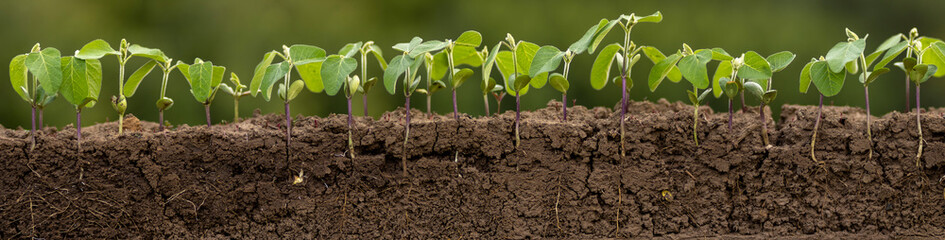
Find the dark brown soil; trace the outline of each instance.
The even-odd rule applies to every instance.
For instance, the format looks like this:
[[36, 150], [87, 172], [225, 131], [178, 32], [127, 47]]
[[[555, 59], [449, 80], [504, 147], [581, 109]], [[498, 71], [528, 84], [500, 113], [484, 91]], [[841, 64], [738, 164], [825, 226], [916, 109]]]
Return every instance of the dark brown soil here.
[[[945, 111], [935, 109], [923, 114], [923, 128], [927, 143], [920, 165], [916, 166], [917, 135], [914, 113], [891, 113], [873, 120], [875, 156], [867, 160], [870, 143], [865, 137], [865, 116], [860, 109], [826, 106], [815, 153], [825, 164], [815, 164], [810, 158], [809, 146], [817, 108], [786, 105], [777, 124], [767, 119], [772, 148], [763, 147], [757, 107], [736, 115], [733, 131], [727, 130], [727, 113], [714, 114], [707, 107], [700, 110], [699, 146], [692, 142], [692, 106], [662, 101], [658, 103], [636, 102], [629, 107], [626, 157], [620, 157], [617, 114], [606, 108], [571, 107], [568, 123], [560, 122], [560, 103], [551, 101], [547, 108], [523, 113], [522, 146], [514, 150], [513, 112], [486, 118], [430, 116], [413, 109], [407, 177], [401, 166], [403, 135], [403, 108], [376, 119], [356, 117], [356, 159], [346, 158], [346, 116], [296, 117], [287, 161], [281, 115], [259, 116], [234, 124], [212, 126], [184, 126], [159, 134], [156, 123], [125, 121], [134, 130], [117, 137], [114, 122], [84, 128], [81, 151], [76, 151], [74, 127], [42, 130], [36, 150], [29, 151], [28, 131], [1, 129], [0, 138], [0, 239], [36, 237], [48, 239], [104, 238], [183, 239], [206, 238], [315, 239], [335, 238], [394, 239], [650, 238], [833, 239], [941, 238], [945, 228]], [[302, 183], [293, 185], [293, 178], [302, 172]]]

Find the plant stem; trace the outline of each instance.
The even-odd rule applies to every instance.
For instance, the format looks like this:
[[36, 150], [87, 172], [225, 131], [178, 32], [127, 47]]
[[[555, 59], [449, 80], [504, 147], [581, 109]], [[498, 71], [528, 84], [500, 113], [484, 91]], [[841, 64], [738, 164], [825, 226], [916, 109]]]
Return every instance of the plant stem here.
[[289, 153], [289, 149], [291, 137], [291, 122], [290, 109], [290, 105], [288, 101], [286, 101], [285, 104], [286, 129], [286, 135], [285, 133], [286, 141], [286, 159], [288, 162]]
[[366, 93], [362, 94], [362, 100], [363, 106], [364, 116], [368, 116], [368, 99]]
[[459, 120], [458, 112], [457, 97], [456, 90], [454, 87], [452, 90], [452, 98], [453, 102], [454, 116], [455, 120]]
[[567, 122], [567, 97], [566, 93], [562, 93], [562, 104], [563, 116], [562, 120], [563, 122]]
[[410, 127], [410, 96], [405, 97], [405, 138], [403, 146], [403, 156], [402, 161], [405, 178], [408, 176], [407, 163], [407, 149], [409, 137]]
[[814, 162], [819, 164], [821, 162], [817, 160], [814, 153], [814, 149], [818, 130], [819, 128], [822, 115], [823, 100], [823, 96], [821, 93], [819, 99], [818, 113], [815, 122], [814, 130], [811, 141], [811, 158]]
[[432, 94], [429, 94], [429, 91], [426, 97], [427, 102], [426, 106], [427, 112], [428, 115], [432, 115], [431, 107], [432, 103]]
[[[119, 86], [118, 90], [119, 94], [119, 99], [118, 97], [119, 102], [124, 99], [123, 92], [123, 88], [125, 68], [125, 64], [127, 60], [125, 53], [124, 49], [122, 49], [122, 54], [118, 55], [120, 67], [119, 72]], [[124, 111], [123, 109], [119, 111], [118, 124], [118, 134], [121, 135], [123, 131], [123, 125]]]
[[348, 116], [347, 120], [348, 132], [348, 137], [349, 155], [352, 159], [355, 157], [353, 144], [352, 135], [352, 124], [353, 120], [352, 113], [352, 100], [349, 96], [347, 99], [347, 104]]
[[210, 106], [209, 104], [204, 104], [205, 108], [206, 120], [208, 128], [211, 127]]
[[698, 114], [699, 104], [694, 104], [693, 124], [693, 138], [696, 146], [699, 146], [697, 130], [698, 122]]
[[916, 115], [918, 134], [919, 134], [918, 151], [916, 157], [916, 165], [918, 168], [920, 159], [922, 155], [924, 138], [923, 137], [921, 123], [921, 119], [920, 96], [920, 85], [916, 83], [916, 101], [915, 99], [916, 107]]
[[161, 109], [159, 111], [159, 129], [162, 133], [163, 132], [165, 128], [164, 123], [164, 111], [165, 110]]
[[762, 127], [763, 140], [766, 148], [771, 146], [769, 142], [767, 130], [767, 127], [765, 113], [764, 109], [765, 105], [763, 102], [759, 107], [760, 117], [761, 120], [763, 124]]
[[239, 100], [237, 97], [234, 101], [234, 120], [233, 122], [235, 123], [239, 121]]
[[515, 147], [518, 148], [520, 144], [519, 128], [520, 124], [520, 94], [517, 90], [516, 93], [516, 109], [515, 130], [515, 134], [516, 140]]
[[488, 99], [488, 94], [483, 94], [484, 104], [486, 116], [491, 116], [490, 111]]
[[906, 99], [905, 103], [907, 111], [911, 108], [910, 99], [910, 77], [907, 73], [906, 75], [905, 82], [905, 99]]
[[627, 103], [626, 98], [627, 100], [626, 83], [626, 72], [622, 71], [621, 78], [621, 104], [620, 127], [620, 153], [621, 157], [625, 156], [625, 145], [624, 141], [625, 131], [625, 121], [627, 109]]
[[868, 159], [872, 159], [873, 151], [873, 143], [871, 135], [871, 116], [869, 100], [869, 93], [868, 86], [864, 85], [865, 99], [866, 114], [867, 120], [867, 133], [869, 144], [869, 152]]
[[80, 151], [81, 143], [81, 130], [82, 126], [81, 121], [81, 108], [76, 109], [76, 126], [77, 130], [76, 137], [76, 141], [77, 151]]
[[30, 132], [31, 144], [31, 151], [35, 149], [36, 141], [35, 131], [36, 127], [36, 108], [34, 105], [31, 109], [31, 128]]
[[728, 102], [728, 110], [729, 114], [728, 123], [728, 127], [730, 132], [732, 131], [733, 113], [733, 108], [732, 110], [733, 104], [733, 100], [730, 98]]
[[119, 132], [117, 133], [120, 135], [122, 134], [123, 126], [123, 118], [124, 112], [119, 112], [118, 127]]

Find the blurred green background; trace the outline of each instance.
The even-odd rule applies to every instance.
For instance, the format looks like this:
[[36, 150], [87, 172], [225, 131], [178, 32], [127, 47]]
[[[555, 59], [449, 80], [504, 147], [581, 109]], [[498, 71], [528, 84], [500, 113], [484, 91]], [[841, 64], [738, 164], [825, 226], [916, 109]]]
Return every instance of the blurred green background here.
[[[493, 45], [510, 32], [518, 39], [565, 48], [603, 17], [611, 19], [626, 13], [650, 14], [658, 10], [664, 13], [663, 23], [640, 25], [634, 29], [632, 40], [639, 44], [656, 46], [666, 52], [676, 51], [684, 42], [696, 48], [722, 47], [732, 54], [753, 50], [765, 55], [788, 49], [798, 55], [793, 64], [774, 76], [774, 87], [781, 91], [773, 107], [777, 113], [782, 104], [816, 104], [817, 93], [800, 94], [797, 89], [799, 71], [809, 59], [825, 54], [836, 42], [845, 41], [844, 26], [862, 35], [869, 34], [867, 51], [871, 51], [886, 37], [917, 27], [922, 35], [945, 38], [945, 25], [941, 14], [945, 7], [945, 1], [935, 0], [863, 1], [833, 0], [758, 1], [754, 0], [606, 1], [575, 1], [561, 0], [515, 1], [489, 0], [465, 1], [401, 0], [396, 1], [218, 0], [109, 0], [65, 0], [0, 1], [0, 56], [10, 59], [17, 54], [28, 52], [34, 43], [57, 48], [68, 56], [91, 40], [102, 38], [116, 46], [121, 37], [144, 46], [162, 49], [169, 57], [190, 62], [197, 56], [238, 73], [248, 85], [253, 69], [265, 52], [296, 43], [317, 45], [333, 53], [347, 42], [373, 40], [383, 47], [388, 61], [396, 52], [389, 47], [417, 35], [427, 39], [455, 38], [465, 30], [474, 29], [483, 33], [484, 44]], [[594, 91], [587, 81], [594, 56], [585, 54], [576, 57], [572, 66], [569, 99], [576, 99], [579, 105], [612, 107], [619, 99], [619, 87], [609, 85], [601, 91]], [[190, 94], [183, 76], [176, 72], [171, 75], [168, 94], [177, 104], [164, 115], [173, 124], [197, 125], [204, 123], [203, 108]], [[905, 110], [904, 75], [896, 69], [871, 85], [873, 115]], [[652, 64], [645, 59], [635, 66], [632, 77], [636, 85], [631, 94], [633, 101], [667, 98], [671, 101], [684, 101], [691, 84], [667, 82], [652, 94], [646, 87], [645, 80]], [[84, 112], [84, 125], [116, 119], [116, 113], [107, 102], [117, 91], [118, 66], [114, 56], [103, 59], [104, 77], [100, 103]], [[157, 121], [156, 102], [160, 85], [160, 71], [155, 69], [141, 85], [137, 94], [128, 101], [128, 112], [148, 121]], [[331, 113], [345, 113], [345, 101], [342, 95], [332, 97], [305, 91], [293, 103], [293, 114], [326, 116]], [[0, 88], [0, 98], [3, 102], [0, 124], [9, 128], [29, 127], [29, 106], [16, 95], [9, 83]], [[459, 91], [459, 105], [462, 112], [477, 116], [484, 112], [478, 87], [480, 78], [475, 76]], [[376, 117], [403, 104], [403, 95], [390, 96], [377, 85], [370, 94], [370, 114]], [[45, 124], [60, 127], [74, 122], [74, 108], [62, 99], [58, 99], [46, 109]], [[844, 89], [838, 96], [825, 99], [825, 104], [863, 106], [863, 88], [849, 75]], [[523, 109], [542, 108], [551, 98], [560, 99], [560, 94], [549, 86], [525, 95], [522, 101]], [[282, 113], [284, 108], [278, 99], [268, 103], [260, 99], [244, 98], [241, 102], [242, 116], [247, 118], [256, 107], [267, 113]], [[934, 79], [924, 84], [923, 106], [944, 106], [945, 99], [935, 93], [945, 90], [943, 81]], [[221, 93], [212, 105], [213, 121], [232, 120], [232, 98]], [[434, 111], [444, 114], [451, 112], [449, 93], [443, 91], [434, 96]], [[709, 103], [717, 111], [725, 111], [726, 101], [710, 99]], [[414, 108], [425, 109], [423, 95], [415, 94]], [[128, 63], [129, 74], [145, 61], [137, 59]], [[380, 76], [380, 69], [373, 63], [369, 67], [369, 76]], [[611, 34], [605, 42], [622, 41], [622, 34]], [[514, 100], [506, 97], [502, 110], [512, 109]], [[354, 112], [361, 113], [360, 97], [355, 97]], [[714, 62], [710, 67], [710, 76], [715, 68]]]

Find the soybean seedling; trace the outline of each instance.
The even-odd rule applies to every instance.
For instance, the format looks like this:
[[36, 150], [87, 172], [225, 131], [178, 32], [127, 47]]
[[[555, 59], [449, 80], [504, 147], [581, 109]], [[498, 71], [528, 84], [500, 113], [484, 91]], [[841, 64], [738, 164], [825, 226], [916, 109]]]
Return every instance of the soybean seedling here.
[[[898, 67], [904, 70], [908, 77], [915, 86], [916, 104], [916, 114], [917, 128], [919, 136], [918, 149], [916, 157], [916, 165], [918, 166], [922, 155], [924, 142], [921, 124], [920, 84], [923, 83], [932, 77], [940, 77], [945, 76], [945, 43], [941, 40], [933, 38], [919, 36], [917, 29], [913, 28], [910, 32], [908, 40], [908, 51], [906, 57], [901, 62], [894, 64]], [[913, 53], [917, 57], [911, 57]]]
[[[41, 109], [53, 100], [59, 91], [63, 81], [61, 53], [56, 48], [42, 48], [38, 43], [31, 49], [30, 53], [17, 55], [10, 61], [10, 80], [13, 88], [22, 99], [31, 105], [31, 131], [30, 129], [31, 150], [35, 149], [36, 110]], [[28, 80], [30, 75], [32, 76], [32, 81]]]
[[501, 51], [496, 55], [497, 66], [504, 78], [506, 89], [508, 93], [515, 95], [516, 102], [515, 135], [515, 149], [520, 145], [519, 126], [520, 128], [520, 100], [521, 96], [527, 93], [530, 85], [536, 88], [542, 87], [547, 81], [547, 73], [538, 75], [534, 78], [528, 75], [529, 68], [534, 57], [540, 47], [536, 44], [524, 41], [516, 41], [511, 34], [507, 34], [506, 40], [500, 43], [507, 47], [510, 51]]
[[369, 92], [378, 81], [376, 77], [367, 78], [367, 57], [369, 54], [374, 56], [382, 70], [386, 69], [387, 67], [381, 48], [372, 41], [371, 41], [346, 44], [340, 51], [338, 55], [344, 56], [346, 58], [353, 58], [354, 54], [358, 54], [361, 62], [361, 72], [359, 85], [356, 91], [362, 93], [362, 103], [364, 116], [368, 116], [368, 101], [367, 96]]
[[422, 55], [422, 61], [426, 71], [426, 88], [415, 90], [418, 92], [426, 95], [426, 112], [432, 119], [432, 95], [438, 91], [446, 88], [446, 84], [441, 79], [446, 76], [447, 65], [446, 52], [441, 52], [434, 55], [428, 52]]
[[[342, 48], [339, 54], [328, 56], [321, 65], [321, 77], [325, 87], [325, 92], [330, 96], [334, 96], [339, 90], [343, 89], [347, 101], [348, 119], [347, 117], [348, 135], [349, 157], [354, 158], [354, 148], [352, 134], [352, 126], [353, 122], [352, 111], [352, 98], [356, 93], [360, 91], [362, 81], [359, 76], [350, 77], [350, 74], [354, 72], [358, 66], [358, 61], [351, 57], [362, 47], [360, 42], [355, 44], [349, 44]], [[376, 82], [376, 78], [373, 78], [366, 81]], [[366, 73], [366, 71], [361, 72]]]
[[564, 61], [563, 73], [553, 73], [548, 76], [548, 80], [554, 89], [562, 93], [562, 121], [567, 122], [567, 91], [569, 88], [568, 75], [570, 68], [570, 64], [574, 56], [578, 53], [570, 48], [562, 51], [553, 46], [547, 45], [541, 47], [536, 53], [532, 62], [529, 68], [529, 76], [534, 78], [542, 74], [546, 74], [557, 69], [562, 61]]
[[662, 14], [658, 11], [650, 16], [622, 15], [613, 20], [602, 19], [598, 25], [599, 26], [592, 41], [588, 47], [588, 52], [592, 54], [603, 39], [615, 25], [619, 25], [624, 32], [624, 41], [621, 43], [615, 43], [608, 45], [601, 50], [592, 66], [590, 81], [593, 88], [599, 90], [604, 87], [609, 77], [613, 61], [617, 56], [618, 51], [621, 52], [618, 63], [618, 69], [621, 81], [621, 87], [620, 144], [620, 148], [621, 156], [625, 156], [625, 146], [624, 142], [625, 130], [625, 121], [627, 109], [628, 89], [633, 86], [630, 80], [630, 71], [633, 65], [639, 58], [640, 47], [634, 44], [630, 40], [630, 34], [632, 29], [636, 24], [645, 22], [658, 23], [662, 21]]
[[728, 99], [728, 111], [729, 115], [728, 120], [728, 128], [730, 132], [732, 131], [733, 111], [733, 103], [735, 98], [743, 87], [737, 79], [737, 74], [738, 70], [744, 63], [743, 57], [735, 58], [731, 57], [724, 49], [718, 48], [713, 48], [713, 59], [720, 61], [715, 72], [711, 80], [713, 93], [716, 98], [720, 97], [724, 94]]
[[60, 92], [65, 99], [75, 107], [76, 111], [76, 142], [77, 150], [81, 145], [81, 112], [83, 108], [91, 108], [97, 103], [101, 88], [102, 74], [102, 70], [100, 61], [95, 59], [84, 60], [73, 57], [61, 57], [63, 77]]
[[817, 118], [815, 122], [814, 130], [811, 141], [811, 159], [816, 163], [822, 163], [816, 159], [814, 151], [817, 133], [819, 128], [822, 115], [823, 98], [833, 96], [839, 93], [843, 85], [846, 75], [843, 71], [852, 71], [856, 60], [862, 53], [865, 48], [866, 38], [854, 39], [848, 31], [848, 41], [837, 43], [827, 54], [828, 58], [822, 57], [818, 59], [813, 59], [805, 65], [801, 72], [799, 89], [801, 93], [806, 93], [811, 83], [813, 83], [820, 93]]
[[[493, 69], [495, 64], [495, 60], [501, 43], [499, 43], [490, 51], [486, 45], [477, 55], [480, 59], [482, 63], [481, 65], [481, 71], [482, 81], [480, 85], [480, 89], [482, 92], [486, 116], [491, 115], [490, 112], [488, 97], [491, 93], [501, 92], [503, 90], [503, 86], [497, 83], [495, 79], [491, 75]], [[497, 95], [497, 105], [499, 97]]]
[[476, 31], [471, 30], [463, 33], [455, 40], [448, 39], [445, 41], [446, 45], [443, 50], [446, 54], [447, 60], [447, 71], [449, 74], [449, 84], [451, 88], [454, 120], [459, 120], [457, 99], [456, 91], [474, 72], [470, 69], [465, 68], [456, 70], [456, 66], [465, 64], [476, 67], [482, 64], [476, 48], [480, 46], [482, 41], [482, 37], [480, 33]]
[[403, 165], [404, 175], [407, 176], [407, 146], [409, 138], [410, 126], [410, 97], [416, 91], [420, 81], [418, 74], [419, 66], [425, 61], [417, 58], [424, 55], [429, 52], [439, 50], [447, 46], [445, 43], [435, 40], [424, 42], [420, 37], [415, 37], [408, 43], [399, 43], [393, 46], [394, 49], [402, 52], [402, 54], [395, 56], [390, 62], [384, 73], [383, 79], [385, 88], [391, 95], [395, 94], [396, 86], [399, 80], [403, 85], [403, 93], [405, 97], [405, 128], [404, 143], [403, 147], [404, 153], [402, 161]]
[[119, 46], [119, 51], [114, 49], [105, 40], [97, 39], [83, 46], [74, 57], [85, 60], [94, 59], [99, 59], [107, 55], [113, 55], [118, 58], [119, 68], [119, 96], [112, 96], [112, 107], [119, 113], [118, 122], [118, 135], [122, 134], [123, 130], [123, 122], [124, 114], [127, 108], [127, 98], [131, 97], [145, 76], [152, 70], [157, 63], [150, 61], [138, 68], [129, 78], [127, 82], [125, 80], [125, 66], [130, 59], [135, 55], [148, 54], [137, 51], [146, 51], [146, 48], [131, 48], [127, 40], [122, 39]]
[[777, 94], [776, 90], [771, 89], [771, 82], [768, 83], [767, 86], [763, 86], [757, 82], [746, 82], [744, 86], [745, 90], [757, 98], [761, 101], [759, 108], [760, 115], [760, 119], [762, 122], [762, 135], [764, 144], [766, 148], [771, 147], [768, 138], [767, 127], [765, 115], [764, 107], [772, 102], [776, 98]]
[[208, 128], [211, 126], [210, 106], [215, 96], [221, 85], [225, 72], [225, 67], [219, 66], [214, 66], [211, 62], [202, 60], [197, 57], [191, 65], [178, 61], [177, 66], [180, 71], [187, 81], [191, 88], [191, 92], [197, 101], [204, 105], [205, 109], [205, 114]]
[[233, 96], [234, 100], [234, 118], [233, 122], [235, 123], [239, 121], [239, 102], [240, 98], [250, 95], [250, 91], [245, 91], [249, 88], [245, 85], [241, 84], [238, 76], [232, 71], [230, 81], [233, 87], [231, 87], [225, 83], [221, 83], [220, 88], [222, 90], [229, 95]]
[[[711, 49], [704, 49], [692, 50], [687, 44], [683, 44], [683, 50], [668, 56], [664, 56], [660, 51], [652, 47], [643, 47], [644, 54], [655, 63], [649, 74], [648, 83], [651, 92], [655, 90], [666, 76], [670, 74], [674, 69], [679, 69], [681, 76], [692, 84], [694, 90], [687, 90], [688, 97], [694, 108], [693, 119], [693, 138], [694, 142], [698, 147], [698, 136], [697, 132], [698, 122], [698, 108], [706, 97], [713, 90], [709, 89], [710, 84], [706, 65], [718, 55], [719, 61], [728, 55], [724, 51], [717, 53]], [[707, 89], [705, 90], [700, 93], [700, 89]]]
[[164, 111], [172, 107], [174, 103], [172, 99], [166, 96], [166, 92], [168, 79], [171, 72], [177, 69], [178, 65], [173, 63], [172, 59], [167, 57], [161, 50], [148, 48], [135, 44], [128, 47], [128, 51], [133, 56], [138, 56], [152, 59], [130, 76], [126, 88], [121, 91], [127, 98], [135, 94], [138, 85], [145, 75], [150, 73], [155, 66], [161, 68], [163, 74], [161, 84], [160, 97], [155, 104], [159, 111], [159, 119], [160, 131], [163, 131], [165, 127], [164, 122]]
[[[291, 70], [294, 65], [303, 81], [302, 85], [306, 86], [312, 92], [318, 93], [324, 90], [324, 86], [321, 79], [320, 72], [322, 62], [325, 60], [325, 50], [315, 46], [297, 44], [290, 47], [283, 45], [283, 52], [271, 51], [264, 54], [263, 59], [256, 67], [249, 88], [250, 95], [254, 97], [258, 94], [263, 93], [262, 96], [266, 102], [270, 100], [272, 87], [278, 79], [283, 77], [284, 81], [280, 86], [282, 92], [291, 93], [289, 87], [293, 85], [297, 86], [298, 84], [294, 82], [290, 85]], [[282, 99], [285, 106], [286, 126], [286, 154], [287, 160], [289, 155], [288, 149], [290, 145], [291, 137], [291, 126], [290, 103], [294, 98], [287, 97]], [[277, 55], [284, 61], [282, 62], [273, 64], [272, 62]]]

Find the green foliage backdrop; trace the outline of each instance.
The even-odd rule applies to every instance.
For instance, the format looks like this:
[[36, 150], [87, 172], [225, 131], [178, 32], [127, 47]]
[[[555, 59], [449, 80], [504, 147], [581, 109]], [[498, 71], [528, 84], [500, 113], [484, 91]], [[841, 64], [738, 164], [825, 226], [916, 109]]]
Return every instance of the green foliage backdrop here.
[[[7, 62], [15, 55], [26, 52], [38, 41], [45, 47], [57, 47], [66, 56], [93, 39], [101, 38], [116, 44], [122, 37], [144, 46], [162, 49], [169, 57], [189, 62], [198, 57], [226, 67], [248, 81], [256, 64], [265, 52], [295, 43], [316, 45], [333, 54], [346, 43], [371, 40], [382, 46], [388, 59], [395, 55], [392, 45], [418, 35], [426, 39], [444, 39], [454, 37], [468, 29], [478, 30], [483, 36], [483, 44], [492, 46], [510, 32], [518, 39], [565, 48], [601, 18], [614, 18], [621, 14], [633, 12], [646, 14], [662, 10], [664, 22], [634, 29], [632, 39], [638, 44], [651, 45], [661, 49], [679, 49], [684, 42], [695, 48], [722, 47], [732, 54], [753, 50], [765, 55], [785, 50], [798, 54], [795, 62], [784, 71], [774, 74], [774, 88], [781, 90], [773, 106], [777, 114], [780, 104], [816, 104], [817, 95], [797, 93], [799, 71], [809, 59], [826, 53], [832, 45], [846, 39], [843, 29], [847, 27], [863, 35], [870, 33], [867, 49], [872, 49], [887, 37], [917, 27], [922, 35], [945, 39], [945, 22], [941, 16], [945, 1], [933, 0], [886, 1], [882, 0], [852, 1], [795, 0], [791, 1], [717, 0], [643, 1], [582, 1], [560, 0], [519, 1], [488, 0], [466, 1], [407, 0], [388, 1], [234, 0], [32, 0], [0, 2], [0, 53], [4, 60], [4, 76], [8, 76]], [[619, 88], [606, 88], [600, 92], [593, 90], [587, 81], [594, 56], [585, 54], [575, 57], [571, 70], [569, 99], [576, 99], [578, 105], [611, 107], [620, 99]], [[181, 74], [171, 74], [168, 95], [177, 102], [164, 116], [173, 123], [196, 125], [204, 122], [202, 105], [194, 100]], [[904, 76], [896, 69], [870, 85], [874, 116], [904, 109]], [[114, 119], [116, 115], [107, 100], [117, 93], [118, 68], [114, 56], [102, 59], [104, 73], [100, 104], [83, 111], [85, 125]], [[630, 96], [635, 101], [666, 98], [672, 101], [686, 101], [687, 84], [667, 84], [651, 94], [644, 83], [652, 63], [641, 61], [633, 70], [634, 88]], [[152, 73], [141, 85], [136, 95], [128, 100], [128, 112], [148, 121], [157, 121], [157, 110], [154, 104], [159, 95], [160, 75]], [[7, 127], [29, 126], [29, 108], [5, 81], [0, 87], [0, 124]], [[345, 112], [344, 96], [329, 97], [304, 91], [293, 103], [293, 114], [322, 115]], [[477, 85], [480, 78], [475, 76], [458, 92], [460, 111], [474, 115], [483, 115], [482, 101]], [[66, 101], [58, 99], [46, 109], [46, 125], [61, 127], [74, 122], [74, 110]], [[841, 93], [824, 101], [836, 105], [864, 106], [862, 86], [849, 78]], [[370, 114], [376, 116], [402, 105], [402, 96], [375, 90], [370, 93]], [[945, 91], [945, 81], [934, 79], [923, 85], [923, 106], [942, 107], [945, 101], [938, 92]], [[549, 86], [522, 97], [522, 108], [529, 109], [543, 107], [550, 98], [560, 99], [560, 94]], [[259, 98], [244, 98], [241, 102], [244, 117], [258, 107], [265, 113], [281, 113], [283, 106], [278, 101], [266, 102]], [[212, 104], [214, 123], [233, 118], [231, 96], [220, 94]], [[434, 111], [445, 114], [452, 111], [448, 92], [440, 92], [434, 96]], [[725, 111], [725, 100], [710, 98], [708, 103], [718, 111]], [[415, 95], [415, 108], [424, 109], [422, 95]], [[381, 70], [372, 64], [368, 76], [381, 76]], [[514, 102], [506, 98], [502, 110], [511, 110]], [[144, 61], [137, 59], [128, 64], [132, 70]], [[356, 97], [354, 112], [360, 113], [360, 97]], [[613, 35], [604, 42], [620, 41], [622, 36]]]

